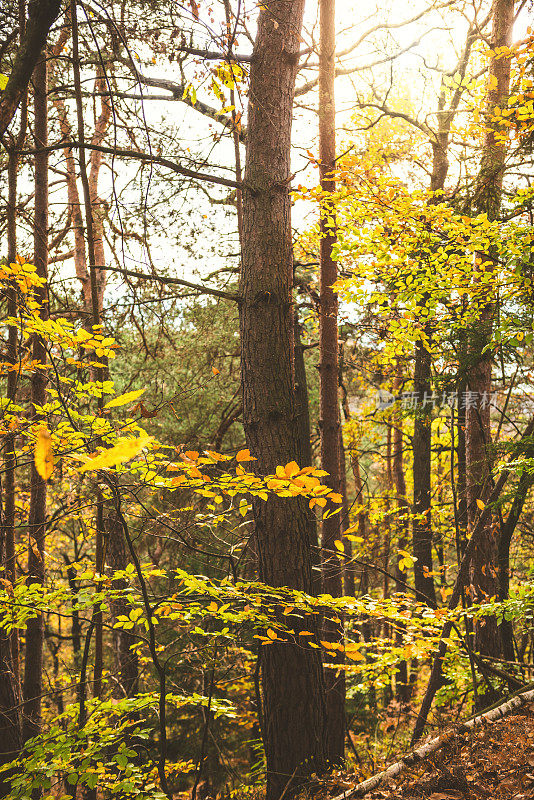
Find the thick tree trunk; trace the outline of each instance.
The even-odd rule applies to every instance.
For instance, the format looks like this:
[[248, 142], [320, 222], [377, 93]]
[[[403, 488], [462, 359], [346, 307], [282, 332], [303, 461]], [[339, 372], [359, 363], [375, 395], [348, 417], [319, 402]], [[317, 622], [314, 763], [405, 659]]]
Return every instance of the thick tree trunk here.
[[[299, 455], [295, 408], [292, 285], [293, 271], [289, 188], [292, 109], [303, 13], [303, 0], [287, 3], [275, 0], [260, 10], [250, 78], [246, 171], [243, 192], [243, 248], [240, 313], [243, 414], [247, 445], [257, 459], [258, 472], [267, 474]], [[287, 786], [291, 788], [324, 767], [324, 733], [325, 695], [320, 654], [305, 644], [275, 643], [262, 649], [262, 682], [264, 705], [263, 735], [267, 762], [267, 799], [277, 800]], [[255, 500], [253, 505], [260, 580], [274, 586], [285, 586], [311, 592], [312, 584], [308, 506], [304, 500], [269, 497], [268, 501]], [[298, 628], [318, 629], [313, 618], [303, 620], [288, 618], [298, 637]]]
[[[44, 629], [42, 615], [28, 621], [25, 643], [25, 664], [23, 694], [24, 701], [23, 716], [23, 740], [26, 741], [39, 733], [41, 725], [41, 707]], [[32, 461], [30, 492], [28, 570], [30, 582], [44, 582], [45, 564], [45, 554], [47, 486], [45, 481], [38, 473]], [[34, 262], [37, 274], [46, 280], [48, 271], [48, 153], [44, 151], [35, 154], [35, 208], [34, 231]], [[36, 67], [33, 78], [34, 96], [34, 136], [36, 149], [46, 148], [48, 129], [47, 102], [47, 58], [43, 56]], [[36, 422], [39, 417], [34, 406], [42, 406], [46, 401], [46, 372], [40, 368], [32, 375], [31, 390], [32, 416]], [[47, 363], [47, 350], [44, 342], [37, 334], [33, 339], [32, 358], [42, 366]], [[48, 318], [47, 284], [37, 290], [36, 296], [41, 305], [40, 315], [44, 319]]]
[[[468, 390], [475, 401], [468, 404], [466, 412], [466, 458], [468, 519], [469, 529], [474, 530], [480, 511], [476, 501], [486, 502], [491, 490], [491, 470], [489, 448], [491, 444], [490, 411], [492, 361], [491, 352], [482, 353], [491, 338], [494, 309], [493, 300], [489, 293], [484, 306], [470, 333], [468, 347], [469, 367], [467, 377]], [[499, 131], [494, 123], [488, 123], [476, 186], [474, 203], [477, 211], [486, 213], [489, 219], [496, 219], [499, 214], [507, 144], [503, 141], [504, 127]], [[489, 115], [497, 107], [502, 107], [508, 97], [510, 78], [510, 56], [499, 54], [499, 48], [510, 46], [514, 15], [514, 0], [497, 0], [494, 7], [492, 39], [492, 48], [498, 52], [491, 58], [486, 105]], [[499, 595], [499, 565], [497, 533], [489, 518], [483, 536], [474, 554], [471, 567], [471, 597], [475, 602]], [[495, 617], [488, 617], [475, 622], [475, 649], [483, 655], [497, 657], [502, 654], [502, 643]], [[484, 263], [491, 259], [491, 253], [479, 253], [479, 257]], [[482, 268], [475, 264], [476, 271]]]

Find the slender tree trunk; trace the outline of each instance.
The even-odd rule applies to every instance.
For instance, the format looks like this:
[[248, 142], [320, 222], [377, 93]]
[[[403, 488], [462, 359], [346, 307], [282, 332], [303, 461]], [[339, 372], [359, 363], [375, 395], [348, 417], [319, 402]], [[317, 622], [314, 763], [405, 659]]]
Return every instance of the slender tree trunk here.
[[[297, 461], [301, 467], [312, 466], [311, 429], [309, 407], [309, 398], [304, 356], [304, 347], [301, 342], [300, 327], [298, 319], [298, 313], [295, 307], [295, 326], [294, 330], [295, 342], [294, 366], [295, 372], [295, 394], [297, 433], [299, 444], [299, 457]], [[310, 542], [312, 550], [312, 573], [313, 595], [320, 594], [322, 587], [321, 564], [321, 554], [319, 546], [317, 524], [315, 516], [311, 513], [308, 518]]]
[[[392, 469], [396, 495], [397, 511], [396, 521], [398, 550], [406, 550], [408, 543], [408, 531], [410, 508], [408, 502], [403, 460], [404, 449], [402, 419], [399, 413], [394, 419], [394, 427], [392, 435]], [[398, 699], [404, 702], [409, 701], [410, 689], [408, 678], [408, 665], [404, 659], [399, 666], [396, 683]], [[401, 556], [397, 556], [395, 564], [396, 592], [406, 592], [406, 573], [400, 568]], [[400, 377], [395, 382], [395, 393], [400, 386]], [[400, 630], [396, 638], [398, 642], [402, 642], [402, 635]]]
[[[113, 630], [113, 643], [117, 673], [115, 677], [113, 692], [115, 697], [131, 697], [136, 691], [138, 679], [138, 657], [136, 652], [129, 648], [138, 641], [133, 631], [127, 631], [120, 628]], [[112, 509], [107, 507], [109, 517], [104, 520], [104, 527], [108, 544], [107, 549], [107, 561], [113, 572], [124, 570], [129, 561], [129, 556], [123, 532], [119, 527], [119, 523]], [[128, 615], [129, 604], [126, 598], [119, 598], [111, 602], [111, 612], [114, 619], [121, 615]], [[125, 579], [118, 579], [113, 581], [113, 589], [122, 591], [128, 587]]]
[[[41, 727], [41, 707], [44, 629], [43, 618], [39, 615], [27, 623], [25, 645], [25, 664], [23, 694], [24, 701], [23, 716], [23, 742], [38, 734]], [[33, 583], [43, 583], [45, 571], [45, 552], [47, 487], [46, 482], [38, 473], [32, 460], [30, 493], [28, 566], [29, 580]], [[48, 271], [48, 153], [44, 151], [35, 154], [35, 209], [34, 232], [34, 262], [37, 274], [46, 280]], [[47, 66], [45, 54], [35, 68], [33, 80], [34, 98], [34, 130], [35, 146], [38, 151], [47, 147], [48, 127], [47, 98]], [[32, 415], [35, 422], [40, 418], [34, 407], [43, 405], [46, 401], [46, 373], [43, 368], [33, 372], [31, 384]], [[35, 335], [33, 340], [32, 357], [39, 365], [46, 365], [47, 359], [46, 345], [40, 336]], [[46, 284], [35, 292], [41, 306], [40, 313], [42, 319], [47, 319], [49, 314]]]
[[[431, 354], [421, 339], [415, 347], [414, 389], [417, 393], [418, 407], [414, 422], [413, 451], [414, 510], [413, 531], [413, 552], [417, 560], [414, 566], [414, 576], [417, 599], [435, 608], [436, 604], [435, 584], [432, 572], [431, 479], [431, 439], [432, 407], [425, 408], [424, 399], [431, 396]], [[432, 143], [432, 166], [430, 184], [432, 204], [441, 202], [449, 167], [448, 154], [451, 127], [455, 117], [462, 94], [461, 87], [456, 88], [446, 109], [447, 95], [446, 83], [442, 80], [437, 111], [437, 130]], [[475, 35], [475, 29], [471, 27], [467, 34], [464, 48], [455, 72], [463, 78], [466, 72]], [[427, 324], [424, 332], [429, 340], [432, 335], [432, 326]]]
[[[275, 0], [260, 9], [250, 77], [247, 152], [243, 198], [243, 248], [240, 313], [243, 414], [247, 445], [256, 457], [258, 473], [273, 473], [277, 465], [287, 463], [299, 454], [296, 420], [294, 364], [294, 314], [292, 304], [292, 277], [293, 269], [289, 191], [291, 120], [304, 0], [287, 3]], [[262, 682], [264, 705], [263, 735], [267, 762], [267, 800], [277, 800], [286, 787], [290, 789], [324, 767], [324, 733], [325, 695], [320, 654], [306, 644], [276, 643], [262, 649]], [[299, 498], [289, 501], [271, 496], [267, 501], [254, 500], [253, 505], [260, 580], [274, 586], [285, 586], [312, 592], [310, 535], [307, 503]], [[318, 630], [314, 619], [289, 618], [293, 629]]]
[[[469, 333], [468, 354], [469, 365], [467, 378], [468, 390], [474, 393], [474, 404], [468, 404], [466, 416], [466, 456], [468, 519], [469, 529], [474, 530], [480, 511], [476, 501], [486, 502], [491, 490], [491, 470], [489, 449], [491, 444], [490, 405], [492, 370], [492, 357], [490, 352], [483, 352], [491, 337], [494, 312], [494, 304], [490, 291], [478, 319]], [[500, 209], [506, 152], [505, 128], [488, 123], [486, 130], [479, 172], [476, 185], [474, 205], [478, 213], [485, 212], [490, 220], [497, 219]], [[514, 0], [496, 0], [493, 13], [492, 48], [498, 51], [491, 59], [486, 104], [488, 113], [492, 114], [494, 108], [505, 106], [509, 91], [511, 57], [498, 52], [501, 48], [510, 46], [514, 15]], [[484, 535], [475, 551], [471, 566], [471, 594], [473, 600], [479, 601], [499, 595], [498, 571], [499, 567], [497, 534], [490, 517], [485, 527]], [[498, 656], [502, 654], [502, 643], [495, 617], [475, 621], [475, 649], [483, 655]], [[491, 253], [478, 253], [482, 262], [491, 261]], [[480, 267], [476, 264], [474, 278], [478, 280], [476, 273], [491, 266]]]
[[[322, 468], [328, 473], [326, 481], [333, 491], [341, 492], [340, 470], [338, 382], [338, 300], [332, 286], [337, 279], [337, 265], [333, 257], [333, 248], [336, 242], [335, 223], [335, 211], [332, 201], [332, 194], [335, 190], [335, 105], [334, 90], [335, 68], [335, 0], [320, 0], [319, 114], [319, 148], [322, 197], [320, 223], [320, 416]], [[345, 672], [334, 667], [325, 670], [327, 697], [327, 754], [330, 762], [337, 763], [344, 759], [345, 721]], [[343, 593], [341, 565], [334, 542], [340, 538], [340, 513], [325, 517], [322, 522], [323, 574], [323, 592], [339, 598]], [[343, 625], [335, 622], [326, 613], [324, 621], [324, 635], [326, 640], [338, 643], [343, 641]], [[335, 663], [342, 654], [335, 649], [328, 660]]]
[[468, 516], [467, 511], [467, 486], [466, 463], [466, 410], [462, 400], [465, 396], [467, 384], [466, 377], [467, 360], [465, 335], [461, 330], [459, 345], [459, 357], [457, 391], [458, 404], [457, 413], [457, 444], [456, 448], [457, 464], [457, 480], [458, 528], [457, 557], [459, 563], [465, 549], [467, 537]]
[[[432, 426], [432, 407], [430, 403], [431, 389], [431, 355], [425, 341], [420, 340], [416, 343], [414, 377], [414, 390], [417, 394], [417, 404], [414, 422], [413, 447], [413, 479], [414, 483], [413, 522], [413, 554], [415, 558], [414, 569], [414, 577], [417, 600], [433, 608], [437, 607], [433, 574], [431, 508], [431, 448]], [[431, 335], [430, 325], [426, 325], [424, 330], [427, 337]]]

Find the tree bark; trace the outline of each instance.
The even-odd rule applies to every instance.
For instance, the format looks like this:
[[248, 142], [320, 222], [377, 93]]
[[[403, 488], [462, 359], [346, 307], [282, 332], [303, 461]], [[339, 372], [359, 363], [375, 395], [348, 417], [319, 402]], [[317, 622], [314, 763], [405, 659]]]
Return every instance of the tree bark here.
[[23, 38], [17, 52], [16, 58], [5, 89], [0, 95], [0, 138], [4, 134], [13, 118], [22, 99], [25, 95], [33, 72], [37, 65], [46, 42], [50, 28], [58, 16], [61, 5], [60, 0], [31, 0], [28, 6], [28, 17]]
[[[492, 372], [492, 356], [490, 351], [483, 352], [491, 337], [495, 305], [490, 290], [478, 318], [469, 333], [468, 352], [469, 367], [467, 377], [468, 391], [474, 393], [474, 403], [466, 408], [466, 456], [468, 523], [470, 531], [476, 525], [480, 512], [477, 501], [486, 502], [491, 489], [491, 469], [489, 448], [491, 444], [490, 407]], [[506, 152], [505, 129], [492, 122], [487, 123], [480, 166], [475, 189], [474, 207], [478, 213], [485, 212], [490, 220], [497, 219], [500, 209]], [[471, 566], [471, 599], [476, 602], [499, 595], [499, 566], [497, 534], [490, 517], [474, 554]], [[490, 116], [494, 109], [505, 104], [509, 92], [511, 59], [509, 55], [498, 53], [491, 57], [486, 104], [487, 111]], [[492, 46], [493, 51], [510, 46], [514, 17], [514, 0], [496, 0], [493, 13]], [[480, 654], [495, 657], [502, 655], [502, 643], [495, 617], [488, 617], [474, 622], [474, 647]], [[483, 262], [491, 261], [491, 253], [478, 253], [478, 257]], [[492, 268], [488, 265], [481, 267], [475, 264], [475, 272]]]
[[[293, 268], [289, 190], [290, 178], [290, 145], [293, 99], [302, 24], [303, 0], [287, 3], [275, 0], [261, 7], [250, 75], [248, 136], [243, 203], [243, 247], [240, 316], [243, 416], [247, 445], [257, 458], [256, 467], [259, 473], [273, 473], [277, 465], [288, 463], [299, 454], [295, 407], [292, 283]], [[291, 790], [313, 773], [324, 769], [324, 732], [325, 694], [320, 653], [305, 644], [274, 643], [262, 649], [262, 683], [264, 703], [263, 735], [267, 765], [267, 800], [277, 800], [286, 787]], [[273, 586], [284, 586], [311, 592], [312, 585], [308, 506], [304, 500], [270, 497], [266, 502], [255, 498], [253, 507], [260, 579]], [[298, 637], [298, 629], [318, 630], [314, 619], [288, 618]]]
[[[28, 621], [26, 632], [23, 697], [24, 701], [23, 716], [23, 738], [24, 742], [38, 734], [41, 726], [41, 707], [44, 627], [43, 619], [40, 615]], [[38, 473], [32, 460], [30, 493], [28, 566], [29, 582], [43, 584], [45, 571], [45, 555], [47, 483]], [[34, 231], [34, 264], [38, 275], [47, 280], [48, 268], [48, 153], [44, 150], [35, 154], [35, 208]], [[48, 133], [47, 84], [47, 68], [46, 55], [42, 56], [35, 70], [33, 79], [34, 97], [34, 134], [36, 150], [46, 148]], [[40, 417], [34, 407], [43, 405], [46, 401], [46, 373], [44, 369], [34, 370], [31, 382], [32, 417], [36, 423]], [[34, 335], [31, 359], [43, 366], [47, 364], [46, 344], [40, 336]], [[46, 283], [36, 291], [36, 298], [41, 305], [39, 313], [42, 319], [48, 319], [49, 312]]]
[[[338, 396], [338, 298], [332, 287], [337, 279], [337, 264], [333, 257], [333, 248], [336, 242], [335, 213], [331, 196], [335, 189], [335, 99], [334, 92], [335, 70], [335, 0], [320, 0], [319, 115], [319, 149], [322, 198], [320, 212], [320, 417], [322, 467], [328, 474], [324, 481], [338, 494], [341, 488], [339, 439], [340, 427]], [[334, 666], [325, 670], [327, 706], [327, 756], [332, 763], [338, 763], [344, 759], [345, 707], [345, 672]], [[335, 543], [341, 537], [340, 513], [327, 516], [322, 520], [322, 567], [324, 592], [333, 597], [343, 596], [342, 571]], [[343, 641], [343, 625], [334, 621], [325, 613], [324, 626], [324, 640], [338, 643]], [[342, 660], [340, 651], [333, 650], [328, 660], [332, 663]]]

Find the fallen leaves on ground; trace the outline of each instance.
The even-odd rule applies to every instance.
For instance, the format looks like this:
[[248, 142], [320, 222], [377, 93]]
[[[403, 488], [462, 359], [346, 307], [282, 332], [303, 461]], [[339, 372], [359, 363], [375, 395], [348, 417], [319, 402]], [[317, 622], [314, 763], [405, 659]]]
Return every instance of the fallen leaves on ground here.
[[458, 734], [448, 745], [418, 765], [411, 768], [393, 782], [367, 795], [368, 800], [529, 800], [534, 799], [534, 704], [493, 724], [484, 724], [467, 733]]

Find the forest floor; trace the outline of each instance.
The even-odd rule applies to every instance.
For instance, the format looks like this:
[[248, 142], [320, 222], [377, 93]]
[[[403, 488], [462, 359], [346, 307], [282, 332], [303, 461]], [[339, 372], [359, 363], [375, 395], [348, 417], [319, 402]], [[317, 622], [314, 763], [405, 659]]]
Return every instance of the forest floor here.
[[534, 704], [530, 704], [494, 723], [481, 725], [466, 733], [460, 733], [444, 747], [388, 784], [366, 795], [369, 800], [495, 800], [528, 800], [534, 797]]

